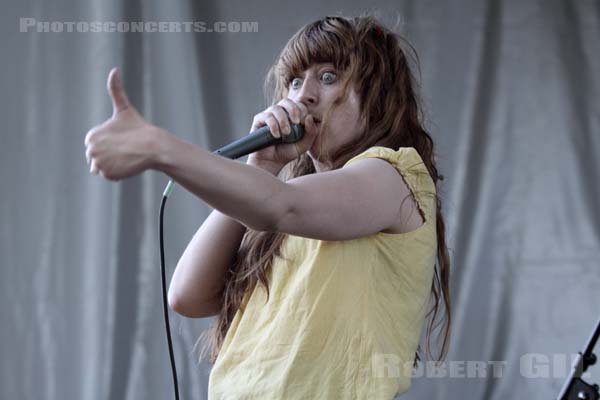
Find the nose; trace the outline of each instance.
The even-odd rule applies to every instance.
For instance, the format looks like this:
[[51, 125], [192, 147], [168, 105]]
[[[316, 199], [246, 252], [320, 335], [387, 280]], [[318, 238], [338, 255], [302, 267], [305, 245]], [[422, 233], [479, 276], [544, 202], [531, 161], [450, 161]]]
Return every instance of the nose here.
[[301, 88], [294, 93], [293, 98], [296, 102], [301, 102], [308, 107], [309, 105], [313, 106], [317, 104], [319, 98], [318, 89], [318, 83], [308, 77], [302, 82]]

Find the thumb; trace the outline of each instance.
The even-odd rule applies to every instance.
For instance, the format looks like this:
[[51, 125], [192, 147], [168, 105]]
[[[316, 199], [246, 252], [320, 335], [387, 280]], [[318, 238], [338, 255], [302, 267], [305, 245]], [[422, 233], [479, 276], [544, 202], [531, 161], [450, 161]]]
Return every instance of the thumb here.
[[113, 118], [120, 112], [130, 107], [130, 103], [124, 90], [120, 79], [119, 72], [117, 67], [111, 69], [109, 73], [107, 84], [107, 88], [112, 100], [113, 108]]
[[305, 120], [305, 124], [307, 136], [306, 140], [310, 146], [311, 144], [312, 146], [312, 142], [316, 139], [318, 131], [312, 115], [309, 115]]
[[304, 126], [305, 128], [304, 135], [298, 143], [303, 150], [303, 152], [310, 149], [317, 136], [317, 130], [312, 116], [308, 115], [304, 121]]

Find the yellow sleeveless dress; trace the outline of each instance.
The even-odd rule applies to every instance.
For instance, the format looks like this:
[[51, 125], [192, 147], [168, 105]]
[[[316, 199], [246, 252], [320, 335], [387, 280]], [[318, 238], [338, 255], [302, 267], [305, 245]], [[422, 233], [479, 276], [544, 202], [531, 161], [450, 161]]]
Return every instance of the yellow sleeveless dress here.
[[219, 355], [210, 373], [208, 399], [287, 399], [389, 399], [408, 390], [410, 386], [411, 369], [428, 305], [437, 248], [435, 186], [418, 152], [412, 146], [396, 150], [376, 145], [349, 160], [346, 164], [367, 157], [382, 158], [395, 166], [409, 187], [425, 220], [424, 224], [412, 232], [397, 234], [378, 233], [357, 239], [341, 241], [318, 240], [291, 235], [286, 236], [283, 245], [283, 257], [276, 257], [268, 273], [270, 296], [266, 303], [266, 291], [259, 286], [247, 293], [227, 333]]

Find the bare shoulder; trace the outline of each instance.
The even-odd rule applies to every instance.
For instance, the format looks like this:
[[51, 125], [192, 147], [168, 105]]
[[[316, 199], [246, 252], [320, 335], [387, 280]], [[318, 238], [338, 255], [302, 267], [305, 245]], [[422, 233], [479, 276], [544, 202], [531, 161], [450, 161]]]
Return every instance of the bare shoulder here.
[[399, 171], [386, 160], [370, 157], [355, 161], [339, 169], [295, 178], [287, 181], [287, 188], [280, 197], [282, 211], [277, 220], [276, 231], [323, 240], [346, 240], [370, 235], [379, 232], [393, 233], [403, 229], [401, 214], [401, 204], [410, 203], [402, 200], [411, 194]]
[[[386, 160], [377, 158], [364, 158], [346, 166], [349, 167], [361, 161], [367, 161], [376, 160], [379, 168], [394, 172], [391, 174], [396, 176], [395, 183], [400, 188], [400, 198], [395, 201], [400, 202], [397, 218], [390, 226], [382, 230], [383, 233], [394, 234], [407, 233], [420, 227], [424, 222], [414, 197], [408, 185], [398, 170]], [[376, 165], [371, 162], [370, 165]]]

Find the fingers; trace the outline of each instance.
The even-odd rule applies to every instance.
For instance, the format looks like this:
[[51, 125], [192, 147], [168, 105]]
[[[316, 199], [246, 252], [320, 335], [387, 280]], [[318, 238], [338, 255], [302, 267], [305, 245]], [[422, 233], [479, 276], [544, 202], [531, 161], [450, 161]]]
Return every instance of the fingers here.
[[307, 109], [305, 105], [301, 103], [296, 103], [288, 98], [283, 98], [278, 104], [286, 110], [289, 116], [289, 117], [293, 124], [299, 124], [307, 113]]
[[291, 128], [287, 114], [282, 107], [276, 105], [270, 107], [261, 113], [257, 114], [254, 118], [251, 130], [257, 129], [265, 125], [269, 127], [271, 134], [278, 139], [283, 134], [287, 135], [291, 132]]
[[316, 136], [318, 132], [314, 119], [312, 115], [308, 115], [305, 119], [304, 124], [308, 143], [312, 143], [312, 141]]
[[116, 68], [112, 68], [109, 74], [107, 84], [107, 88], [110, 96], [112, 100], [113, 108], [113, 117], [118, 113], [126, 109], [130, 106], [130, 103], [121, 82], [118, 68], [114, 67]]
[[91, 151], [91, 147], [86, 147], [85, 155], [87, 163], [89, 164], [91, 159], [92, 159]]
[[267, 125], [272, 135], [277, 138], [281, 137], [280, 131], [280, 127], [277, 119], [270, 111], [265, 111], [255, 115], [251, 129], [253, 131]]
[[291, 133], [291, 123], [298, 124], [303, 121], [308, 112], [306, 106], [301, 103], [296, 103], [288, 98], [284, 98], [279, 103], [268, 108], [254, 117], [251, 131], [252, 131], [266, 125], [268, 126], [273, 136], [279, 138], [282, 134], [287, 135]]
[[94, 174], [98, 174], [98, 169], [96, 163], [97, 162], [93, 159], [91, 160], [90, 169], [90, 173]]
[[290, 134], [291, 130], [290, 120], [288, 114], [285, 109], [278, 105], [270, 107], [271, 113], [277, 121], [279, 128], [279, 134], [287, 135]]

